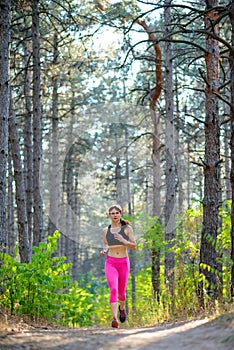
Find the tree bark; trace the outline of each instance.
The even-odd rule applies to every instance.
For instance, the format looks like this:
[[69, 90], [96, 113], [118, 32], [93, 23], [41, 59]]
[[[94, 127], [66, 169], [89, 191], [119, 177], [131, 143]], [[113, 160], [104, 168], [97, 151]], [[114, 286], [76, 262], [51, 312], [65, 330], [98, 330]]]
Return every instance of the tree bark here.
[[28, 49], [28, 40], [23, 40], [24, 54], [25, 73], [24, 80], [25, 78], [24, 85], [25, 111], [24, 137], [24, 165], [25, 181], [25, 185], [27, 204], [28, 235], [30, 247], [32, 246], [33, 226], [33, 141], [32, 118], [32, 105], [31, 100], [32, 100], [30, 83], [31, 85], [31, 77], [29, 65], [30, 61], [30, 55]]
[[185, 166], [185, 156], [186, 152], [185, 149], [185, 145], [184, 138], [181, 142], [181, 137], [180, 131], [183, 130], [184, 132], [184, 123], [180, 117], [180, 110], [179, 91], [178, 76], [177, 71], [176, 69], [175, 76], [175, 104], [176, 108], [175, 113], [176, 116], [180, 118], [176, 121], [175, 136], [175, 161], [177, 165], [177, 182], [176, 191], [178, 194], [178, 203], [177, 208], [179, 215], [185, 211], [185, 195], [183, 187], [183, 183], [187, 182], [187, 178], [185, 182], [185, 176], [184, 172]]
[[232, 262], [231, 279], [231, 294], [233, 298], [234, 296], [234, 1], [232, 1], [230, 5], [229, 11], [229, 15], [231, 24], [232, 34], [231, 42], [232, 46], [232, 50], [230, 50], [229, 55], [230, 73], [231, 89], [231, 137], [230, 141], [231, 153], [231, 172], [230, 176], [232, 192], [231, 218], [231, 258]]
[[[160, 129], [160, 117], [156, 113], [155, 106], [154, 109], [151, 109], [151, 117], [153, 129], [153, 144], [152, 151], [153, 173], [153, 202], [152, 215], [157, 217], [160, 221], [161, 211], [161, 152]], [[161, 253], [160, 249], [157, 245], [157, 241], [156, 236], [152, 243], [151, 256], [152, 283], [154, 297], [159, 297], [160, 289], [160, 259]]]
[[[75, 241], [71, 239], [73, 233], [74, 227], [73, 229], [72, 211], [76, 212], [75, 211], [75, 202], [74, 179], [74, 148], [71, 147], [68, 153], [67, 152], [66, 163], [66, 183], [67, 205], [67, 214], [66, 218], [67, 222], [67, 234], [69, 234], [70, 235], [66, 237], [66, 252], [67, 262], [72, 263], [73, 263], [74, 259], [74, 254], [78, 255], [77, 254], [79, 253], [75, 250], [76, 245]], [[73, 278], [77, 277], [76, 274], [78, 272], [73, 269], [72, 268], [72, 272]], [[77, 234], [78, 236], [78, 231]]]
[[[218, 94], [219, 78], [219, 49], [217, 40], [213, 39], [212, 36], [207, 36], [206, 43], [206, 48], [207, 52], [205, 56], [207, 85], [205, 91], [205, 141], [204, 170], [204, 187], [203, 210], [203, 223], [201, 239], [200, 256], [200, 271], [206, 278], [208, 285], [206, 288], [208, 294], [212, 300], [216, 299], [218, 295], [217, 290], [217, 264], [216, 259], [217, 255], [216, 248], [216, 244], [219, 225], [220, 188], [220, 137], [219, 114], [218, 98], [214, 93]], [[207, 1], [207, 10], [209, 10], [205, 16], [205, 24], [206, 30], [218, 35], [218, 25], [212, 25], [212, 22], [217, 19], [217, 14], [216, 10], [211, 8], [218, 6], [218, 1]], [[204, 287], [203, 282], [199, 282], [199, 300], [202, 308], [204, 305]]]
[[57, 229], [58, 225], [59, 215], [59, 171], [58, 138], [59, 140], [58, 131], [58, 126], [59, 122], [58, 115], [58, 73], [57, 69], [58, 65], [58, 34], [54, 32], [54, 46], [53, 69], [53, 77], [52, 81], [53, 85], [52, 110], [52, 155], [50, 167], [50, 205], [49, 212], [50, 210], [49, 217], [49, 234], [53, 234], [53, 232]]
[[[125, 159], [126, 165], [125, 170], [126, 168], [125, 174], [127, 187], [126, 191], [127, 193], [128, 213], [130, 215], [132, 215], [131, 195], [130, 180], [130, 174], [129, 153], [129, 143], [128, 126], [124, 124], [125, 138]], [[130, 250], [129, 254], [131, 263], [131, 274], [132, 304], [133, 311], [136, 311], [136, 251]]]
[[10, 36], [10, 8], [11, 0], [1, 0], [0, 3], [1, 7], [0, 14], [0, 251], [6, 252], [7, 237], [6, 234], [6, 188], [7, 184], [6, 179], [7, 166], [8, 148], [8, 129], [9, 107], [9, 55], [8, 51]]
[[[169, 288], [169, 290], [172, 296], [174, 295], [174, 253], [170, 250], [173, 245], [173, 240], [175, 237], [175, 168], [174, 145], [174, 113], [173, 90], [172, 63], [172, 48], [170, 42], [165, 42], [165, 87], [166, 131], [165, 141], [166, 155], [166, 199], [165, 220], [166, 230], [165, 239], [167, 243], [167, 250], [165, 256], [165, 281]], [[165, 0], [164, 20], [165, 24], [165, 33], [166, 37], [170, 37], [171, 12], [170, 5], [172, 1], [170, 0]]]
[[40, 171], [42, 152], [42, 123], [41, 102], [40, 79], [40, 45], [39, 22], [39, 17], [38, 0], [31, 0], [32, 12], [32, 34], [33, 56], [33, 162], [34, 166], [33, 171], [33, 177], [34, 199], [33, 205], [34, 211], [34, 224], [33, 241], [33, 245], [38, 246], [39, 243], [44, 240], [43, 221], [43, 209], [42, 198], [40, 190]]
[[18, 226], [19, 252], [21, 262], [26, 263], [30, 262], [30, 253], [28, 237], [28, 224], [27, 220], [26, 199], [26, 194], [25, 189], [23, 168], [19, 144], [19, 138], [17, 129], [16, 116], [13, 107], [12, 96], [10, 99], [10, 107], [9, 130], [10, 141], [11, 143], [12, 156], [14, 167], [14, 174], [16, 189], [17, 216]]
[[[65, 171], [66, 191], [67, 200], [66, 211], [66, 225], [67, 223], [66, 231], [65, 244], [66, 250], [65, 254], [69, 263], [72, 263], [72, 275], [73, 279], [77, 279], [78, 271], [78, 255], [79, 251], [80, 229], [80, 217], [77, 215], [80, 215], [79, 207], [80, 203], [78, 203], [77, 198], [78, 192], [77, 194], [76, 190], [78, 186], [79, 166], [81, 164], [77, 164], [77, 158], [79, 163], [82, 157], [81, 154], [83, 145], [80, 140], [80, 143], [73, 143], [68, 152], [67, 152], [65, 165], [66, 165]], [[75, 96], [73, 92], [71, 103], [71, 118], [69, 126], [68, 140], [70, 144], [70, 138], [74, 133], [73, 126], [75, 119]]]
[[[157, 41], [155, 36], [147, 25], [144, 21], [136, 20], [145, 30], [148, 34], [150, 41], [154, 43], [155, 59], [155, 73], [156, 85], [152, 91], [150, 98], [150, 109], [153, 131], [152, 157], [153, 169], [153, 202], [152, 215], [157, 217], [160, 221], [161, 211], [161, 154], [161, 146], [160, 133], [161, 127], [160, 116], [157, 116], [156, 109], [156, 105], [159, 98], [161, 94], [162, 88], [162, 56], [161, 47], [156, 43]], [[160, 250], [156, 244], [156, 238], [153, 242], [151, 252], [151, 262], [152, 278], [153, 296], [159, 296], [160, 290]]]
[[10, 141], [9, 143], [8, 166], [8, 175], [7, 179], [8, 183], [7, 190], [7, 252], [11, 257], [12, 255], [13, 257], [16, 244], [16, 234], [14, 224], [14, 199], [13, 180], [14, 182], [13, 173], [13, 169], [11, 153]]
[[[225, 165], [225, 194], [226, 192], [225, 200], [231, 200], [231, 196], [232, 190], [231, 190], [230, 171], [230, 148], [229, 143], [231, 136], [229, 125], [230, 124], [225, 123], [224, 128], [224, 145]], [[231, 115], [230, 107], [226, 105], [223, 107], [228, 111], [224, 114]]]

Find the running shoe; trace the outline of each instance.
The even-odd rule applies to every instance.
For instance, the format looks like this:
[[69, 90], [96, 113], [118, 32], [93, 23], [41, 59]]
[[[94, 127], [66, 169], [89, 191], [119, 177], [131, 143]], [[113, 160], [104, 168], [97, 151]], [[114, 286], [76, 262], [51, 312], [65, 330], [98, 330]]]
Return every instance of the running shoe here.
[[121, 310], [120, 308], [120, 304], [119, 306], [119, 310], [120, 314], [119, 318], [121, 323], [124, 323], [126, 319], [126, 315], [125, 310]]
[[112, 321], [112, 328], [119, 328], [119, 324], [118, 321], [114, 318]]

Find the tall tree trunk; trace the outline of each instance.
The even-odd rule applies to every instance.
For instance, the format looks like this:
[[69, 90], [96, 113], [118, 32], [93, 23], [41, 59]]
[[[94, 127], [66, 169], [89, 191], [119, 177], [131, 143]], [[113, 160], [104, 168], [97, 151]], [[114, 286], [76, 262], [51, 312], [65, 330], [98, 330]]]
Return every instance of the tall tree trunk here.
[[16, 236], [14, 224], [14, 203], [13, 182], [14, 180], [13, 175], [11, 151], [10, 143], [9, 141], [9, 145], [8, 166], [8, 175], [7, 179], [8, 183], [7, 190], [7, 253], [12, 256], [14, 255], [14, 252], [16, 244]]
[[0, 45], [0, 252], [6, 250], [7, 239], [6, 234], [6, 188], [7, 184], [6, 179], [7, 166], [8, 148], [8, 129], [9, 107], [9, 71], [8, 73], [9, 65], [9, 53], [10, 27], [10, 10], [11, 0], [0, 0]]
[[[122, 187], [123, 183], [122, 180], [121, 171], [120, 158], [117, 154], [116, 158], [115, 171], [116, 193], [116, 202], [123, 207], [123, 200], [122, 196], [123, 192]], [[115, 136], [116, 140], [116, 144], [117, 142], [117, 136]]]
[[[160, 117], [156, 115], [155, 105], [154, 108], [151, 108], [151, 116], [153, 128], [153, 144], [152, 151], [153, 173], [153, 202], [152, 215], [157, 217], [161, 221], [161, 171], [161, 152], [160, 129]], [[152, 284], [154, 297], [159, 298], [160, 288], [160, 258], [161, 252], [159, 246], [158, 247], [156, 236], [152, 243], [151, 256]]]
[[52, 80], [53, 84], [52, 110], [52, 154], [50, 168], [50, 205], [49, 212], [50, 210], [49, 217], [49, 234], [53, 234], [54, 231], [58, 228], [59, 212], [59, 172], [58, 137], [59, 139], [58, 132], [58, 126], [59, 122], [58, 115], [58, 67], [58, 37], [57, 33], [54, 33], [54, 46], [53, 69], [53, 76]]
[[[166, 154], [166, 203], [165, 218], [166, 232], [165, 239], [167, 243], [167, 250], [165, 256], [165, 281], [169, 288], [171, 295], [174, 296], [174, 253], [169, 250], [173, 245], [173, 240], [175, 237], [175, 169], [174, 146], [174, 121], [173, 88], [172, 65], [172, 48], [170, 42], [165, 42], [165, 79], [166, 123], [166, 136], [165, 140]], [[164, 20], [165, 24], [165, 31], [166, 37], [170, 37], [171, 26], [171, 11], [170, 7], [172, 0], [165, 0]]]
[[[72, 215], [75, 211], [75, 201], [74, 180], [74, 149], [70, 148], [69, 152], [67, 153], [66, 162], [66, 183], [67, 205], [67, 227], [66, 248], [66, 252], [67, 262], [72, 263], [73, 261], [73, 255], [76, 250], [74, 249], [75, 245], [75, 241], [72, 239], [73, 235], [73, 215]], [[73, 278], [75, 273], [73, 269]]]
[[231, 173], [230, 177], [232, 190], [232, 194], [231, 217], [231, 258], [232, 262], [231, 279], [231, 294], [233, 298], [234, 296], [234, 1], [232, 1], [230, 5], [229, 12], [230, 19], [231, 23], [232, 33], [232, 50], [230, 50], [229, 55], [230, 72], [231, 92], [231, 138], [230, 142], [231, 152]]
[[74, 206], [73, 210], [76, 215], [77, 216], [73, 216], [72, 225], [72, 229], [75, 235], [75, 239], [73, 243], [72, 262], [72, 275], [73, 279], [77, 280], [77, 278], [79, 271], [79, 256], [80, 236], [80, 205], [78, 195], [78, 171], [75, 172], [74, 187]]
[[[225, 164], [225, 191], [226, 193], [225, 200], [231, 200], [231, 195], [232, 191], [231, 190], [230, 171], [230, 150], [229, 146], [230, 134], [230, 129], [228, 124], [226, 123], [225, 122], [224, 129], [224, 146]], [[231, 114], [230, 110], [229, 105], [228, 107], [227, 104], [225, 108], [228, 108], [229, 110], [227, 113], [229, 115]]]
[[[207, 85], [205, 91], [205, 141], [204, 170], [204, 187], [203, 210], [203, 223], [201, 239], [200, 256], [200, 271], [206, 278], [208, 284], [207, 293], [213, 300], [217, 298], [217, 279], [216, 244], [219, 225], [220, 186], [220, 135], [219, 116], [218, 97], [213, 93], [218, 93], [219, 79], [219, 51], [218, 42], [211, 36], [207, 36], [206, 43], [206, 48], [207, 52], [205, 56]], [[217, 11], [211, 8], [218, 6], [218, 1], [211, 0], [206, 2], [208, 11], [205, 17], [205, 26], [207, 31], [218, 35], [218, 25], [213, 25], [213, 21], [217, 20]], [[199, 300], [202, 308], [204, 305], [204, 287], [203, 282], [199, 282]]]
[[175, 132], [175, 161], [177, 165], [178, 183], [176, 187], [176, 192], [178, 192], [178, 213], [180, 214], [184, 212], [184, 191], [183, 187], [184, 179], [184, 170], [185, 166], [184, 155], [185, 157], [184, 139], [181, 143], [180, 130], [184, 130], [184, 124], [182, 120], [180, 118], [180, 106], [178, 90], [178, 76], [177, 71], [176, 69], [175, 76], [175, 91], [176, 109], [175, 114], [178, 118], [176, 125]]
[[34, 228], [33, 245], [38, 246], [39, 243], [44, 240], [43, 223], [43, 211], [42, 198], [40, 190], [40, 171], [42, 152], [42, 123], [41, 102], [40, 79], [40, 45], [39, 22], [39, 17], [38, 0], [31, 0], [32, 12], [32, 34], [33, 56], [33, 162], [34, 166], [33, 171], [33, 177], [34, 199], [33, 208], [34, 206]]
[[191, 204], [191, 165], [190, 156], [190, 152], [191, 146], [190, 148], [191, 142], [191, 138], [189, 134], [186, 138], [186, 153], [187, 167], [186, 171], [187, 181], [187, 207], [189, 208]]
[[113, 123], [110, 126], [110, 132], [114, 135], [115, 143], [115, 175], [116, 195], [116, 203], [118, 203], [124, 210], [124, 207], [127, 201], [127, 196], [128, 196], [126, 184], [126, 179], [124, 174], [122, 174], [123, 170], [123, 166], [121, 164], [121, 155], [119, 141], [120, 135], [120, 129], [128, 126], [125, 126], [120, 123], [117, 124]]
[[130, 172], [129, 153], [129, 139], [128, 126], [126, 125], [124, 126], [125, 136], [125, 159], [126, 169], [125, 167], [126, 187], [128, 208], [128, 212], [130, 216], [132, 214], [131, 195], [131, 188], [130, 183], [131, 185], [130, 178]]
[[[69, 149], [66, 155], [65, 170], [64, 178], [66, 185], [66, 199], [67, 197], [66, 206], [66, 228], [64, 232], [66, 236], [65, 239], [65, 244], [66, 250], [65, 254], [69, 263], [72, 263], [72, 275], [73, 279], [77, 279], [78, 271], [78, 254], [80, 234], [80, 210], [78, 210], [79, 204], [77, 199], [78, 181], [78, 172], [79, 166], [77, 163], [77, 156], [79, 160], [82, 155], [78, 153], [82, 151], [82, 145], [78, 143], [73, 143]], [[71, 103], [71, 117], [67, 139], [70, 145], [74, 132], [73, 127], [75, 119], [75, 95], [73, 92]]]
[[[159, 98], [161, 94], [162, 88], [162, 55], [161, 48], [158, 43], [155, 36], [147, 25], [144, 21], [136, 20], [145, 30], [148, 34], [150, 41], [154, 43], [155, 59], [154, 58], [155, 68], [155, 75], [156, 85], [152, 91], [150, 102], [150, 109], [151, 117], [153, 128], [153, 143], [152, 152], [153, 174], [153, 204], [152, 215], [157, 217], [160, 221], [161, 211], [161, 170], [160, 172], [161, 164], [161, 150], [160, 131], [161, 127], [160, 122], [160, 116], [157, 116], [156, 111], [156, 105]], [[154, 296], [159, 296], [160, 288], [160, 250], [157, 246], [156, 239], [152, 243], [151, 258], [152, 280], [153, 292]]]
[[23, 41], [24, 53], [25, 75], [24, 87], [25, 109], [24, 139], [24, 163], [25, 181], [25, 185], [27, 200], [27, 210], [28, 230], [28, 234], [30, 247], [32, 246], [33, 224], [33, 141], [32, 118], [32, 105], [31, 100], [32, 100], [30, 83], [31, 85], [31, 77], [29, 65], [30, 61], [30, 55], [28, 49], [28, 42], [26, 39]]
[[27, 219], [26, 198], [26, 194], [25, 189], [23, 168], [20, 151], [19, 141], [19, 137], [17, 129], [16, 116], [13, 107], [12, 95], [10, 98], [10, 108], [9, 129], [9, 133], [11, 145], [12, 156], [14, 167], [14, 175], [16, 187], [16, 195], [17, 213], [18, 229], [19, 247], [19, 251], [21, 262], [26, 263], [30, 262], [30, 253], [28, 237], [28, 224]]
[[72, 220], [70, 206], [70, 202], [72, 195], [73, 197], [72, 188], [72, 171], [70, 161], [69, 163], [69, 159], [67, 165], [66, 184], [66, 188], [67, 200], [68, 202], [66, 208], [66, 221], [65, 246], [65, 255], [67, 259], [66, 262], [71, 263], [72, 261], [72, 255], [73, 249], [71, 237], [70, 235], [72, 231]]
[[[130, 215], [132, 215], [131, 194], [130, 182], [130, 178], [129, 151], [129, 143], [128, 126], [126, 125], [124, 126], [125, 134], [125, 156], [126, 172], [125, 172], [127, 188], [127, 193], [128, 213]], [[129, 255], [130, 255], [131, 265], [131, 270], [132, 298], [132, 305], [133, 311], [136, 311], [136, 251], [130, 250]]]

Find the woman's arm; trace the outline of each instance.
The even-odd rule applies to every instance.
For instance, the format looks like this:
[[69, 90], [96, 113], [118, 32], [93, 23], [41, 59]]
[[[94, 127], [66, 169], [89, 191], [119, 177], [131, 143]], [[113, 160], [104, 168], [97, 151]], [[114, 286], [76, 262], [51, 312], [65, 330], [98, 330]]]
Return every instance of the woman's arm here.
[[134, 250], [136, 250], [136, 242], [134, 236], [133, 230], [131, 226], [129, 225], [128, 224], [126, 229], [125, 227], [125, 232], [128, 236], [129, 237], [129, 241], [128, 241], [122, 237], [123, 236], [117, 233], [114, 235], [116, 239], [117, 239], [121, 242], [128, 248]]
[[100, 253], [101, 256], [105, 256], [107, 253], [109, 249], [108, 243], [106, 239], [107, 229], [105, 228], [102, 233], [103, 233], [103, 248], [101, 252]]

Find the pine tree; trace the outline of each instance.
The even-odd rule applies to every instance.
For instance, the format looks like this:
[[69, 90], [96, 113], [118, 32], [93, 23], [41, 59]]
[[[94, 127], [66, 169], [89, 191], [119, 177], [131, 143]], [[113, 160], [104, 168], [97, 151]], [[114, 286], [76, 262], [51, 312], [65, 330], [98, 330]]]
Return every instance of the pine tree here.
[[6, 226], [6, 190], [7, 182], [6, 178], [7, 170], [8, 144], [8, 129], [9, 107], [9, 55], [10, 25], [10, 10], [11, 0], [0, 0], [0, 7], [1, 8], [0, 15], [0, 251], [5, 251], [7, 243]]

